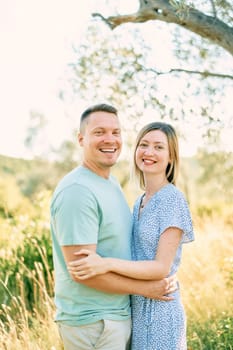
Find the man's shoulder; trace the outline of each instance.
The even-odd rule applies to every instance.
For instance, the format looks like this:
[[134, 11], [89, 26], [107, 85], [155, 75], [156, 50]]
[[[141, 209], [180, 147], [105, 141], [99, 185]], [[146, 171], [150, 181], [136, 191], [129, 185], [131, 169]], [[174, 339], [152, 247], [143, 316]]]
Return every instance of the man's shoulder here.
[[82, 183], [82, 180], [81, 180], [83, 176], [81, 167], [76, 167], [68, 173], [60, 180], [55, 189], [52, 196], [52, 202], [54, 202], [54, 201], [61, 193], [72, 190], [72, 186], [73, 188], [74, 186]]
[[76, 167], [64, 176], [58, 183], [56, 187], [54, 192], [60, 191], [66, 187], [68, 187], [76, 182], [77, 182], [80, 172], [80, 167]]

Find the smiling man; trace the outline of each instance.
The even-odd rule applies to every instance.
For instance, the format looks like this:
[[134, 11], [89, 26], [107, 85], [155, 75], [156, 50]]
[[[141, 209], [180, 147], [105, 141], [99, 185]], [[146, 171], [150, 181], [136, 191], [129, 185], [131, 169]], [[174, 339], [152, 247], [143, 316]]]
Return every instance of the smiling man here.
[[86, 248], [105, 256], [131, 260], [130, 248], [132, 227], [132, 220], [131, 213], [120, 186], [117, 181], [110, 173], [111, 168], [116, 162], [120, 154], [122, 146], [121, 131], [117, 111], [114, 107], [104, 104], [99, 104], [86, 109], [81, 116], [78, 138], [79, 143], [83, 150], [83, 163], [66, 175], [60, 182], [55, 190], [51, 203], [51, 229], [53, 245], [53, 255], [55, 275], [55, 295], [56, 313], [55, 317], [64, 346], [64, 350], [85, 350], [89, 349], [114, 350], [121, 350], [128, 349], [131, 332], [131, 312], [129, 294], [142, 295], [151, 298], [159, 298], [163, 300], [171, 300], [163, 295], [171, 290], [168, 279], [157, 281], [147, 281], [128, 278], [111, 272], [81, 281], [68, 272], [67, 264], [78, 258], [74, 253]]
[[111, 167], [115, 164], [120, 154], [122, 146], [121, 131], [119, 121], [114, 108], [109, 106], [109, 111], [95, 111], [94, 107], [90, 110], [94, 110], [91, 114], [86, 114], [90, 111], [88, 110], [82, 115], [80, 127], [80, 132], [78, 136], [79, 143], [83, 148], [83, 166], [99, 175], [100, 176], [108, 179], [109, 177]]

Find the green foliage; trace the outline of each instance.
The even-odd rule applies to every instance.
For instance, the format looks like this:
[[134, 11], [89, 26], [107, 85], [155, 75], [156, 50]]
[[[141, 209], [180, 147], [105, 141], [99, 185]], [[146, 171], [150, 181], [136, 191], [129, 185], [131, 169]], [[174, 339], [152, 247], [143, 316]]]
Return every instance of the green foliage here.
[[[218, 197], [222, 199], [232, 203], [233, 190], [232, 186], [233, 178], [233, 152], [219, 152], [221, 151], [209, 153], [204, 150], [199, 150], [197, 157], [198, 161], [200, 165], [201, 173], [199, 179], [199, 184], [207, 190], [209, 198], [216, 196], [217, 191]], [[212, 191], [214, 187], [215, 191]]]
[[[227, 54], [222, 49], [210, 44], [208, 40], [186, 31], [184, 36], [180, 34], [183, 29], [171, 25], [170, 32], [165, 39], [170, 41], [170, 56], [167, 65], [162, 58], [160, 33], [166, 32], [167, 24], [156, 21], [147, 24], [147, 29], [144, 33], [143, 28], [135, 24], [131, 27], [119, 26], [116, 31], [110, 31], [104, 22], [92, 21], [80, 46], [74, 48], [74, 60], [69, 64], [68, 79], [68, 86], [62, 91], [61, 96], [64, 101], [72, 96], [76, 99], [81, 99], [90, 104], [98, 101], [105, 100], [117, 106], [124, 114], [124, 121], [123, 126], [128, 134], [126, 143], [131, 146], [139, 126], [155, 119], [163, 119], [177, 126], [179, 125], [181, 130], [187, 129], [190, 137], [190, 122], [200, 135], [208, 138], [213, 144], [213, 136], [220, 134], [224, 125], [230, 120], [231, 112], [226, 102], [231, 91], [231, 80], [226, 78], [217, 78], [208, 74], [223, 70], [222, 61]], [[231, 63], [228, 65], [228, 56], [226, 56], [224, 69], [231, 79]], [[187, 7], [185, 2], [175, 1], [182, 13]], [[148, 31], [154, 32], [153, 41], [148, 39]], [[225, 6], [218, 4], [220, 8]], [[127, 31], [127, 40], [125, 40]]]
[[221, 196], [216, 195], [215, 198], [212, 194], [212, 196], [208, 196], [208, 191], [203, 190], [203, 198], [200, 198], [199, 202], [194, 206], [193, 207], [193, 214], [195, 214], [199, 219], [200, 220], [208, 219], [213, 221], [217, 219], [221, 222], [223, 220], [226, 225], [230, 227], [233, 226], [233, 218], [232, 214], [233, 210], [233, 204], [232, 200], [230, 203], [228, 196], [225, 196], [225, 202], [221, 197]]
[[0, 216], [7, 217], [12, 217], [16, 215], [33, 212], [33, 209], [27, 197], [26, 199], [21, 192], [19, 187], [17, 184], [16, 180], [13, 176], [8, 174], [4, 174], [0, 179]]
[[[145, 62], [147, 55], [150, 51], [138, 34], [138, 32], [131, 32], [132, 40], [125, 41], [125, 37], [124, 33], [118, 34], [109, 31], [104, 24], [98, 23], [98, 27], [94, 24], [90, 25], [82, 45], [75, 49], [75, 54], [74, 61], [69, 64], [71, 78], [69, 80], [70, 85], [62, 93], [63, 99], [69, 98], [69, 95], [74, 95], [77, 100], [77, 95], [88, 103], [92, 104], [98, 101], [106, 101], [118, 107], [124, 113], [122, 127], [128, 132], [126, 143], [134, 138], [130, 135], [135, 133], [136, 128], [145, 106], [149, 106], [154, 108], [154, 113], [159, 112], [160, 119], [171, 112], [168, 107], [157, 98], [156, 93], [157, 82], [154, 78], [154, 73], [144, 71]], [[101, 29], [102, 35], [98, 36]], [[141, 52], [139, 48], [144, 48]]]
[[12, 296], [22, 296], [26, 303], [25, 307], [30, 310], [33, 310], [34, 306], [38, 304], [37, 281], [38, 274], [42, 273], [45, 286], [51, 296], [53, 292], [51, 289], [51, 277], [53, 269], [52, 252], [50, 236], [48, 232], [44, 232], [40, 237], [30, 236], [25, 236], [23, 244], [18, 246], [11, 254], [10, 259], [0, 257], [0, 266], [1, 264], [0, 279], [5, 282], [0, 285], [0, 303], [11, 306], [12, 304]]
[[54, 308], [53, 297], [53, 272], [52, 249], [49, 226], [49, 200], [52, 193], [46, 191], [37, 194], [34, 199], [34, 206], [35, 211], [32, 216], [28, 215], [21, 215], [10, 218], [9, 217], [1, 219], [0, 252], [0, 334], [0, 344], [5, 344], [4, 349], [9, 350], [16, 349], [60, 349], [59, 340], [53, 320]]
[[58, 180], [58, 176], [59, 176], [57, 171], [56, 166], [54, 163], [50, 162], [40, 159], [41, 160], [37, 160], [37, 164], [31, 170], [27, 177], [21, 178], [21, 181], [19, 183], [21, 190], [24, 195], [28, 197], [33, 198], [37, 193], [46, 189], [53, 189], [55, 185]]
[[[7, 208], [11, 208], [11, 199], [19, 203], [18, 209], [14, 208], [8, 210], [11, 215], [0, 216], [0, 301], [1, 305], [0, 312], [0, 342], [2, 336], [9, 340], [16, 337], [17, 345], [24, 334], [26, 343], [34, 341], [37, 345], [42, 341], [38, 332], [38, 326], [41, 330], [46, 319], [51, 325], [54, 311], [53, 296], [53, 272], [52, 249], [49, 225], [49, 206], [51, 191], [45, 190], [38, 192], [32, 188], [32, 195], [30, 201], [20, 192], [20, 188], [13, 176], [15, 163], [8, 160], [7, 171], [1, 168], [0, 173], [4, 174], [1, 179], [1, 193], [7, 203]], [[209, 190], [207, 183], [213, 185], [211, 175], [208, 183], [197, 182], [204, 172], [202, 167], [207, 165], [209, 155], [213, 164], [211, 155], [206, 154], [205, 162], [200, 162], [199, 158], [183, 159], [179, 186], [184, 190], [190, 202], [198, 226], [202, 227], [204, 222], [220, 221], [232, 228], [232, 206], [217, 192], [210, 189], [216, 196], [208, 197]], [[188, 341], [190, 350], [216, 350], [231, 349], [233, 329], [233, 320], [231, 311], [220, 306], [221, 313], [214, 312], [216, 305], [212, 304], [210, 313], [201, 318], [195, 314], [197, 306], [193, 307], [188, 318]], [[208, 238], [204, 227], [201, 236], [208, 240], [207, 245], [214, 245], [213, 252], [218, 251], [218, 272], [215, 268], [215, 273], [221, 273], [225, 295], [230, 294], [233, 286], [233, 259], [225, 253], [231, 242], [227, 232], [219, 231], [225, 237], [220, 243], [212, 236]], [[129, 202], [132, 206], [139, 190], [137, 184], [134, 188], [129, 176], [130, 164], [126, 161], [121, 161], [113, 168], [113, 174], [117, 176], [123, 187]], [[36, 174], [38, 162], [28, 163], [25, 178], [25, 184], [32, 171]], [[198, 276], [192, 276], [197, 283], [201, 280], [200, 261], [196, 258]], [[45, 348], [47, 333], [45, 328], [41, 348]], [[61, 178], [66, 169], [61, 166], [57, 176]], [[25, 164], [17, 161], [17, 167], [22, 170]], [[45, 166], [39, 169], [46, 174], [48, 168]], [[208, 264], [204, 264], [207, 271], [204, 276], [208, 275]], [[225, 174], [231, 178], [231, 173], [226, 171]], [[54, 169], [56, 165], [52, 164], [50, 169]], [[10, 332], [14, 328], [14, 337]], [[49, 340], [50, 344], [54, 344], [54, 340]], [[6, 350], [16, 348], [8, 346]], [[214, 261], [207, 256], [207, 261]], [[188, 286], [187, 293], [192, 293]], [[222, 178], [220, 177], [216, 180], [220, 182]], [[54, 339], [57, 335], [54, 329]], [[229, 244], [223, 241], [228, 240]]]
[[33, 215], [16, 215], [12, 218], [7, 218], [3, 219], [2, 224], [0, 251], [0, 263], [1, 267], [0, 274], [0, 300], [1, 304], [11, 307], [14, 305], [15, 297], [19, 297], [24, 301], [24, 305], [28, 310], [32, 310], [41, 301], [38, 297], [39, 291], [46, 290], [49, 295], [53, 294], [52, 281], [52, 273], [53, 269], [51, 241], [49, 223], [49, 203], [51, 192], [43, 192], [36, 195], [33, 205], [34, 210]]
[[33, 161], [29, 161], [24, 159], [17, 158], [0, 155], [0, 174], [10, 174], [15, 176], [18, 174], [28, 173], [28, 170], [29, 172], [32, 166], [33, 168], [34, 163]]
[[34, 155], [35, 150], [34, 149], [34, 145], [37, 144], [41, 144], [45, 143], [45, 136], [43, 132], [43, 130], [45, 127], [47, 123], [47, 121], [43, 114], [33, 111], [31, 111], [30, 116], [30, 125], [27, 131], [27, 135], [24, 142], [33, 155]]
[[68, 150], [72, 150], [74, 154], [74, 150], [70, 145], [70, 148], [63, 146], [62, 151], [65, 158], [61, 157], [55, 162], [50, 161], [38, 158], [30, 160], [20, 159], [0, 155], [0, 214], [5, 212], [10, 215], [13, 208], [13, 215], [16, 214], [15, 209], [20, 208], [25, 208], [25, 212], [30, 212], [29, 205], [30, 207], [29, 198], [32, 202], [37, 194], [46, 190], [53, 190], [59, 180], [62, 176], [76, 165], [71, 159], [71, 155]]
[[[17, 185], [22, 194], [30, 195], [33, 193], [27, 190], [30, 186], [30, 178], [35, 171], [35, 169], [39, 169], [44, 168], [44, 174], [45, 172], [45, 167], [41, 164], [40, 160], [31, 160], [21, 159], [10, 157], [0, 155], [0, 176], [2, 179], [6, 178], [10, 181], [15, 182], [14, 186]], [[33, 190], [35, 190], [37, 186], [33, 186]]]
[[189, 320], [188, 335], [188, 349], [193, 350], [232, 350], [233, 346], [233, 316], [225, 312], [221, 312], [223, 313], [205, 321], [201, 320], [198, 323], [196, 319]]

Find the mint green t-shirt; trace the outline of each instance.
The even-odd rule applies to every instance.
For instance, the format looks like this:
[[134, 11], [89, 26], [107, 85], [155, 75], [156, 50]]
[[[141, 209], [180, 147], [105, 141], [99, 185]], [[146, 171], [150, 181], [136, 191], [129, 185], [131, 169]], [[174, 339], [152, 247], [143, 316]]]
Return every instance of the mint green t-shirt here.
[[75, 169], [65, 176], [58, 185], [53, 195], [51, 206], [51, 230], [53, 245], [53, 253], [55, 276], [55, 297], [56, 313], [55, 320], [63, 322], [70, 325], [81, 325], [95, 322], [100, 319], [123, 320], [130, 317], [130, 303], [128, 295], [122, 295], [105, 293], [73, 281], [70, 276], [62, 253], [61, 246], [72, 245], [93, 244], [97, 244], [97, 251], [101, 256], [121, 258], [131, 260], [130, 245], [132, 226], [132, 218], [130, 210], [118, 182], [111, 175], [108, 180], [103, 178], [81, 166]]

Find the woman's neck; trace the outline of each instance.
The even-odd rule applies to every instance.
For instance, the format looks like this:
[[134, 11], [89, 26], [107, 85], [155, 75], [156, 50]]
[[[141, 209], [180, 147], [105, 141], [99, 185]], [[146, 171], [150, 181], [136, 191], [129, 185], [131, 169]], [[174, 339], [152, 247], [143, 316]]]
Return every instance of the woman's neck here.
[[154, 175], [151, 179], [151, 182], [147, 177], [147, 181], [145, 181], [145, 193], [142, 198], [141, 200], [140, 207], [140, 212], [150, 200], [153, 195], [158, 192], [161, 188], [169, 183], [166, 177], [165, 178], [161, 178], [156, 181], [155, 180]]
[[159, 191], [161, 188], [169, 183], [166, 177], [160, 177], [156, 179], [155, 179], [154, 175], [153, 177], [145, 179], [145, 197], [148, 198], [152, 197], [155, 193]]

